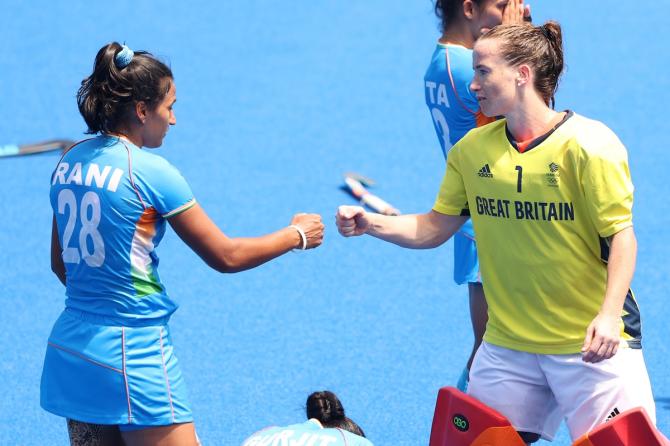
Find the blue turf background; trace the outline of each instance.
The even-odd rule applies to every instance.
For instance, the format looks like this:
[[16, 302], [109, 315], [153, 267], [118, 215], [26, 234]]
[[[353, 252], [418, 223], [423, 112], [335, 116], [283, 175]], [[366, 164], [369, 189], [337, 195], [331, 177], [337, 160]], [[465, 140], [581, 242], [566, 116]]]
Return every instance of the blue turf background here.
[[[133, 48], [150, 50], [171, 63], [178, 88], [177, 121], [159, 152], [181, 169], [204, 208], [229, 236], [258, 235], [286, 225], [294, 211], [321, 212], [329, 226], [324, 246], [313, 252], [289, 255], [253, 271], [224, 277], [210, 270], [170, 232], [159, 249], [161, 273], [172, 296], [182, 304], [172, 323], [175, 343], [191, 393], [198, 431], [205, 445], [235, 445], [259, 427], [301, 421], [305, 396], [313, 390], [328, 388], [339, 393], [350, 416], [360, 423], [376, 445], [427, 445], [436, 389], [456, 381], [471, 345], [465, 288], [452, 285], [452, 243], [433, 251], [411, 252], [368, 238], [346, 240], [338, 236], [332, 223], [336, 205], [353, 201], [339, 189], [342, 171], [357, 170], [378, 180], [377, 192], [406, 213], [429, 210], [443, 172], [443, 161], [423, 98], [422, 77], [439, 33], [429, 0], [304, 1], [272, 2], [258, 0], [169, 2], [12, 1], [2, 0], [0, 32], [0, 144], [25, 143], [56, 137], [81, 137], [84, 126], [73, 99], [81, 79], [89, 74], [96, 51], [109, 40], [125, 41]], [[558, 105], [601, 120], [613, 128], [628, 147], [636, 193], [635, 221], [639, 244], [639, 260], [634, 285], [644, 316], [645, 352], [657, 402], [659, 427], [670, 433], [670, 380], [668, 376], [667, 289], [668, 202], [665, 107], [668, 99], [666, 15], [670, 2], [603, 2], [589, 1], [539, 1], [532, 3], [535, 22], [555, 17], [564, 25], [567, 68], [558, 96]], [[0, 445], [68, 444], [63, 421], [39, 409], [39, 378], [46, 337], [63, 304], [63, 289], [49, 270], [50, 209], [48, 199], [48, 178], [57, 158], [55, 154], [0, 160], [0, 304]], [[570, 445], [564, 429], [554, 444]]]

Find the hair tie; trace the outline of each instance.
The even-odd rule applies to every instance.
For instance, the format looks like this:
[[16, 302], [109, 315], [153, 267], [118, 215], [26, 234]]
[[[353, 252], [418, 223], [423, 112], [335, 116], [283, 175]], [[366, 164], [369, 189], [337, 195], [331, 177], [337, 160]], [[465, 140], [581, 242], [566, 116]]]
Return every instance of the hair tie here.
[[117, 68], [122, 69], [129, 65], [135, 53], [129, 47], [124, 44], [121, 50], [116, 54], [115, 59], [115, 64]]

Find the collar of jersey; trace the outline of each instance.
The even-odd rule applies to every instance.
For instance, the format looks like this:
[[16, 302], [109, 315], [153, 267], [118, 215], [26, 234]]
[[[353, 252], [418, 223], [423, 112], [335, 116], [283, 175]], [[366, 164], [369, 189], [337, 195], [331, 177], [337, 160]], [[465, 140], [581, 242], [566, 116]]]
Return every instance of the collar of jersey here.
[[308, 421], [313, 423], [315, 425], [320, 429], [324, 429], [323, 425], [322, 424], [319, 420], [314, 418], [310, 418]]
[[123, 136], [116, 135], [112, 135], [103, 133], [101, 137], [111, 142], [121, 144], [128, 146], [134, 147], [139, 149], [140, 148], [133, 143], [127, 138]]
[[465, 50], [471, 51], [473, 50], [462, 45], [453, 43], [443, 43], [438, 40], [437, 45], [438, 47], [445, 48], [445, 49], [449, 47], [456, 48], [464, 49]]
[[516, 141], [506, 125], [505, 126], [505, 132], [508, 140], [511, 146], [520, 153], [526, 153], [532, 149], [536, 147], [546, 140], [552, 134], [564, 123], [571, 117], [574, 115], [574, 112], [570, 110], [564, 110], [566, 114], [561, 121], [554, 126], [547, 132], [531, 141], [527, 146], [522, 152], [520, 151]]

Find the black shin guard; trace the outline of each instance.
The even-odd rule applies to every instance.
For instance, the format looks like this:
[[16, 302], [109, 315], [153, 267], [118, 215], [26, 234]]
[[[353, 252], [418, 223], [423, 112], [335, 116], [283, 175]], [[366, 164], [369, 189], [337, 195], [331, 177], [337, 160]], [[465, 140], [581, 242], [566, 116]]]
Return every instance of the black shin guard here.
[[123, 446], [123, 441], [117, 426], [111, 425], [105, 425], [86, 423], [69, 419], [67, 420], [68, 432], [71, 446]]
[[530, 444], [537, 442], [541, 438], [540, 434], [528, 432], [523, 432], [519, 431], [518, 433], [522, 439], [525, 443]]

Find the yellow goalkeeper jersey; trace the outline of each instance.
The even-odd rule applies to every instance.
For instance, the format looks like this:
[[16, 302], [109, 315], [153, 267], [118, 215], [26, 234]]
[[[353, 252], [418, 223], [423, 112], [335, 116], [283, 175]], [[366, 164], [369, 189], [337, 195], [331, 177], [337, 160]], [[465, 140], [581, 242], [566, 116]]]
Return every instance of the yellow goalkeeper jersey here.
[[[632, 225], [633, 187], [630, 176], [625, 148], [613, 132], [602, 123], [568, 112], [563, 120], [549, 132], [533, 141], [522, 152], [506, 127], [504, 119], [470, 131], [449, 152], [446, 172], [433, 209], [444, 215], [471, 215], [477, 239], [484, 287], [489, 309], [489, 319], [484, 339], [490, 343], [512, 349], [543, 354], [579, 353], [584, 340], [586, 329], [598, 312], [604, 299], [607, 275], [608, 237]], [[639, 310], [633, 294], [629, 291], [625, 301], [621, 324], [621, 334], [631, 348], [641, 348], [641, 332]]]

